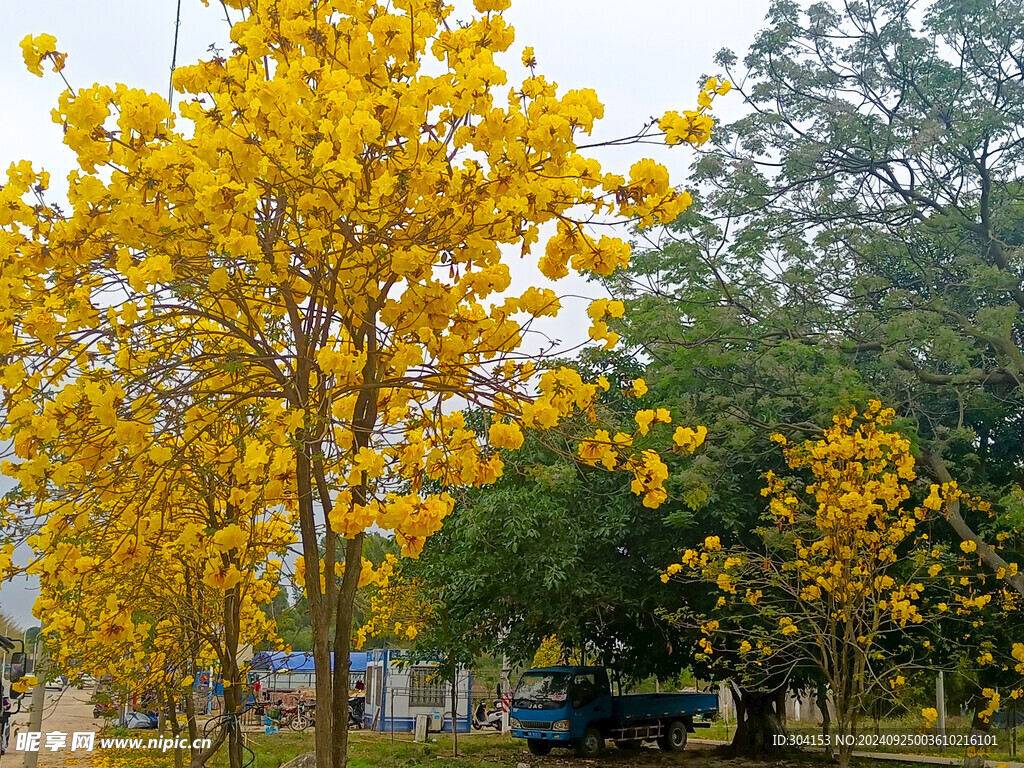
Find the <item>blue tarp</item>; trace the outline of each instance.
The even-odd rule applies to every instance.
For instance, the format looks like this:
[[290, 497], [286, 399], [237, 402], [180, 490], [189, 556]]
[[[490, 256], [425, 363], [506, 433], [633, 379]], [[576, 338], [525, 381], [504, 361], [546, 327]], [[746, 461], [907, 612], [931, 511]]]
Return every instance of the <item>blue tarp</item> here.
[[[274, 672], [314, 672], [315, 668], [312, 654], [308, 652], [302, 652], [287, 654], [283, 652], [260, 652], [253, 657], [252, 670], [262, 670]], [[350, 657], [350, 673], [366, 673], [368, 652], [351, 652]], [[332, 669], [334, 655], [332, 652]]]

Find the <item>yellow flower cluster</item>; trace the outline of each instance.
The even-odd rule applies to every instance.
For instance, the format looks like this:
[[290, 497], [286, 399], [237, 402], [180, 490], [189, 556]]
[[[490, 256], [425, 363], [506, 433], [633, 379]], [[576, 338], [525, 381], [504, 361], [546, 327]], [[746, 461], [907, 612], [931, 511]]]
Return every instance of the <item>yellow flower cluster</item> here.
[[[668, 479], [668, 468], [661, 456], [653, 450], [643, 450], [638, 453], [629, 451], [637, 437], [648, 435], [653, 425], [671, 423], [671, 414], [666, 408], [639, 410], [634, 417], [637, 426], [636, 433], [617, 432], [613, 437], [607, 430], [597, 429], [594, 436], [583, 440], [579, 443], [577, 451], [581, 460], [592, 466], [600, 465], [609, 470], [621, 467], [632, 473], [631, 491], [636, 495], [642, 497], [644, 506], [657, 509], [668, 497], [663, 483]], [[696, 430], [680, 427], [676, 429], [675, 444], [678, 449], [691, 453], [703, 443], [707, 430], [702, 426]], [[646, 385], [641, 378], [633, 382], [632, 392], [646, 392]]]
[[431, 616], [430, 606], [422, 601], [419, 596], [421, 585], [417, 582], [407, 580], [402, 573], [399, 559], [389, 553], [375, 572], [370, 563], [364, 563], [363, 569], [374, 574], [364, 584], [375, 586], [370, 595], [369, 620], [357, 630], [354, 640], [355, 647], [362, 647], [369, 637], [391, 635], [411, 641], [416, 639]]
[[733, 85], [727, 80], [720, 82], [715, 78], [709, 78], [698, 98], [698, 110], [685, 111], [681, 114], [677, 112], [669, 112], [659, 122], [659, 127], [666, 133], [666, 142], [671, 145], [687, 142], [695, 146], [700, 146], [710, 138], [714, 120], [708, 114], [715, 96], [728, 94]]
[[66, 54], [57, 51], [56, 46], [57, 42], [54, 36], [47, 34], [41, 34], [36, 36], [26, 36], [20, 43], [26, 67], [30, 72], [39, 76], [43, 76], [42, 62], [47, 59], [52, 59], [54, 72], [59, 72], [65, 67]]
[[[917, 533], [921, 521], [964, 496], [954, 482], [931, 486], [929, 500], [923, 507], [909, 509], [910, 483], [916, 476], [910, 441], [891, 428], [894, 412], [873, 400], [861, 414], [852, 409], [838, 413], [820, 438], [792, 444], [781, 434], [771, 435], [772, 441], [782, 446], [790, 468], [805, 471], [804, 478], [784, 478], [770, 471], [764, 475], [769, 515], [785, 546], [766, 554], [737, 547], [724, 549], [718, 537], [708, 537], [700, 548], [683, 551], [679, 561], [668, 566], [661, 575], [663, 583], [675, 578], [699, 578], [718, 587], [720, 616], [731, 617], [736, 612], [732, 603], [742, 594], [748, 605], [790, 606], [794, 597], [798, 602], [796, 611], [780, 617], [773, 632], [788, 638], [845, 635], [848, 627], [872, 627], [871, 631], [854, 630], [857, 646], [876, 657], [880, 652], [875, 641], [878, 632], [924, 623], [925, 594], [948, 587], [943, 576], [945, 548], [932, 546], [927, 535]], [[960, 615], [972, 615], [986, 608], [994, 597], [988, 593], [963, 592], [952, 595]], [[1024, 671], [1024, 644], [1016, 645], [1013, 656]], [[975, 542], [964, 542], [960, 548], [967, 553], [976, 551]], [[949, 611], [949, 604], [941, 603], [938, 611]], [[961, 587], [971, 584], [964, 576]], [[983, 662], [992, 663], [991, 653]]]
[[613, 348], [618, 341], [619, 337], [617, 333], [609, 330], [605, 317], [622, 318], [625, 311], [623, 303], [617, 300], [599, 299], [592, 302], [588, 308], [588, 314], [592, 320], [592, 324], [589, 330], [589, 337], [595, 341], [603, 341], [605, 350]]

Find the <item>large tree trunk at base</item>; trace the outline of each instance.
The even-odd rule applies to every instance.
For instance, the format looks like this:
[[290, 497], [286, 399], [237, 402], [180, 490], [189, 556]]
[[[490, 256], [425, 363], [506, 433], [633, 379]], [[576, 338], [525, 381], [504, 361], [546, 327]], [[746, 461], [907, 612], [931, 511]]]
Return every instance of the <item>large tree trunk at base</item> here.
[[737, 713], [737, 730], [731, 745], [731, 750], [738, 754], [754, 756], [768, 754], [776, 754], [782, 751], [782, 747], [775, 744], [775, 736], [785, 736], [785, 710], [780, 708], [780, 702], [784, 702], [784, 696], [780, 695], [779, 690], [784, 693], [785, 687], [775, 691], [755, 691], [740, 689], [734, 686], [733, 690]]
[[228, 739], [228, 760], [230, 768], [243, 768], [243, 746], [241, 738], [241, 727], [239, 721], [229, 719], [240, 717], [242, 691], [240, 670], [238, 664], [238, 650], [240, 638], [239, 595], [237, 587], [233, 587], [225, 593], [223, 602], [224, 622], [224, 656], [221, 661], [221, 677], [223, 688], [223, 711], [221, 715], [224, 725], [230, 727]]
[[819, 683], [816, 690], [816, 697], [817, 705], [822, 717], [822, 731], [826, 745], [825, 750], [826, 756], [830, 761], [834, 756], [834, 751], [831, 738], [831, 719], [827, 691], [827, 687], [824, 683]]
[[314, 637], [313, 647], [314, 665], [317, 672], [315, 686], [316, 695], [315, 712], [316, 723], [315, 734], [315, 742], [316, 768], [333, 768], [332, 757], [333, 729], [333, 683], [331, 671], [331, 656], [327, 626], [316, 626], [324, 620], [320, 615], [314, 620], [314, 614], [311, 609], [310, 616]]
[[454, 666], [450, 692], [451, 706], [451, 716], [453, 743], [453, 756], [458, 758], [458, 724], [457, 709], [458, 697], [457, 693], [458, 671], [458, 667]]
[[199, 751], [195, 746], [196, 742], [199, 737], [199, 732], [195, 708], [195, 693], [190, 687], [184, 698], [184, 707], [189, 738], [190, 746], [190, 759], [194, 759]]
[[[170, 691], [167, 696], [167, 717], [169, 721], [172, 736], [175, 743], [174, 750], [175, 768], [183, 768], [184, 763], [182, 749], [179, 745], [180, 739], [180, 726], [177, 719], [177, 708], [174, 693]], [[191, 690], [185, 695], [190, 696]]]
[[350, 679], [350, 654], [354, 603], [362, 566], [362, 553], [364, 534], [360, 533], [346, 541], [345, 572], [337, 597], [335, 637], [335, 668], [333, 674], [334, 700], [332, 710], [334, 721], [331, 768], [346, 768], [348, 753], [348, 726]]
[[[991, 733], [991, 722], [984, 720], [980, 717], [979, 712], [987, 708], [988, 700], [979, 693], [974, 697], [974, 712], [970, 732], [970, 736], [975, 738], [984, 737]], [[964, 768], [985, 768], [987, 748], [983, 747], [972, 747], [968, 746], [965, 753]]]

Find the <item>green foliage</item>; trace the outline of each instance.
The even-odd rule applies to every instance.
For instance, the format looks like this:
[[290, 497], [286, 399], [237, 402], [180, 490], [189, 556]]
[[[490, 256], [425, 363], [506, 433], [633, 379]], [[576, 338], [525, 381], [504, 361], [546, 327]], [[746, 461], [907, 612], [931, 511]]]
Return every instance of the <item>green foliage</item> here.
[[[661, 583], [660, 571], [671, 561], [680, 543], [698, 535], [693, 508], [701, 506], [710, 486], [691, 467], [693, 459], [670, 458], [670, 501], [658, 510], [647, 509], [630, 490], [628, 476], [584, 465], [576, 459], [572, 442], [564, 437], [529, 433], [522, 449], [504, 454], [504, 476], [492, 486], [464, 494], [442, 530], [429, 540], [420, 559], [403, 564], [407, 578], [423, 578], [429, 601], [444, 606], [448, 616], [459, 616], [461, 637], [472, 638], [478, 651], [507, 652], [515, 663], [528, 664], [544, 638], [556, 635], [565, 647], [582, 649], [588, 659], [605, 662], [631, 678], [676, 676], [689, 662], [693, 636], [672, 626], [660, 613], [701, 597]], [[649, 396], [638, 401], [621, 393], [642, 372], [629, 357], [593, 353], [580, 360], [588, 379], [604, 374], [612, 384], [600, 403], [601, 421], [626, 427], [636, 409], [663, 405]], [[583, 421], [577, 426], [582, 434], [593, 427]], [[655, 438], [653, 430], [649, 439], [666, 441], [668, 432]]]
[[[775, 1], [765, 27], [744, 59], [724, 50], [717, 59], [750, 107], [747, 116], [715, 130], [713, 147], [696, 160], [697, 203], [669, 228], [647, 238], [627, 271], [604, 281], [612, 295], [627, 302], [626, 317], [613, 329], [651, 363], [646, 375], [651, 394], [683, 421], [706, 424], [710, 433], [692, 481], [707, 483], [707, 503], [697, 513], [706, 532], [748, 540], [763, 509], [760, 473], [780, 469], [766, 436], [777, 430], [796, 440], [817, 433], [834, 411], [876, 397], [897, 409], [896, 428], [909, 437], [926, 482], [947, 472], [972, 493], [998, 503], [993, 514], [961, 508], [962, 522], [1012, 563], [1024, 558], [1024, 504], [1020, 503], [1024, 364], [1024, 72], [1024, 8], [1015, 0], [937, 0], [910, 13], [904, 0], [836, 4]], [[935, 660], [967, 687], [1008, 683], [1016, 675], [975, 659], [994, 638], [1019, 635], [1019, 612], [994, 613], [947, 655], [936, 650]], [[928, 534], [957, 548], [964, 532], [939, 522]], [[1019, 602], [1024, 583], [1008, 577], [1009, 600]]]

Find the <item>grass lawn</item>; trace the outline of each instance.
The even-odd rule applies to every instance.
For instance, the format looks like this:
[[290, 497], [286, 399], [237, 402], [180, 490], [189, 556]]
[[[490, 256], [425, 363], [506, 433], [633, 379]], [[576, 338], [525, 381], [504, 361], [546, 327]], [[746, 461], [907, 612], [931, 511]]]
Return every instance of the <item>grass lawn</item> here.
[[[473, 735], [460, 738], [460, 758], [452, 758], [452, 742], [449, 736], [431, 736], [437, 740], [422, 744], [413, 743], [409, 734], [396, 734], [394, 744], [388, 734], [356, 733], [351, 734], [350, 767], [355, 768], [411, 768], [415, 766], [430, 766], [434, 768], [515, 768], [523, 762], [534, 768], [595, 768], [599, 766], [615, 766], [619, 768], [678, 766], [682, 768], [760, 768], [797, 765], [809, 768], [827, 765], [821, 756], [794, 754], [767, 762], [719, 757], [713, 748], [691, 745], [682, 753], [666, 754], [655, 748], [645, 748], [637, 752], [621, 752], [610, 746], [599, 760], [581, 760], [566, 750], [554, 750], [549, 757], [540, 758], [530, 755], [523, 742], [495, 735]], [[279, 733], [270, 736], [254, 735], [247, 741], [258, 757], [257, 768], [276, 768], [299, 754], [312, 749], [312, 734]], [[859, 768], [907, 768], [906, 764], [861, 760], [854, 763]], [[211, 764], [216, 768], [227, 768], [223, 753]]]

